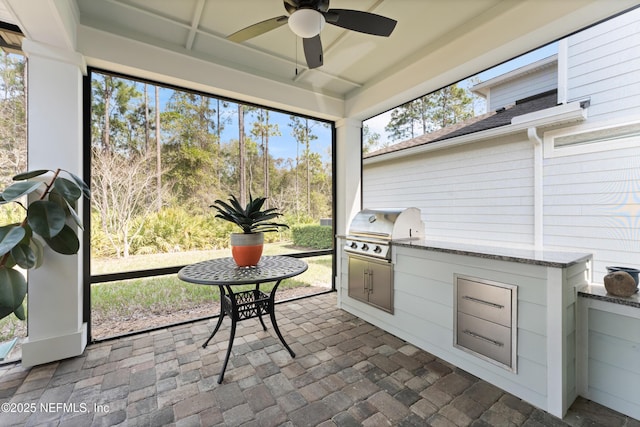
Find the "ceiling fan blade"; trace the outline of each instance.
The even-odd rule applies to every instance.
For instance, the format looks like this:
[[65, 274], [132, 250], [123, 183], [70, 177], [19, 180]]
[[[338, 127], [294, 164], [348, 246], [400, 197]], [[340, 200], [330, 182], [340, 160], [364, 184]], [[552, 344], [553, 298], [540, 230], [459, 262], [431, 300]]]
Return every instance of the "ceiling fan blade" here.
[[303, 45], [307, 66], [311, 69], [319, 67], [323, 65], [323, 52], [321, 40], [319, 35], [312, 38], [303, 38]]
[[283, 0], [284, 6], [288, 13], [291, 14], [297, 10], [300, 6], [300, 0]]
[[397, 21], [386, 17], [368, 12], [345, 9], [331, 9], [324, 14], [326, 22], [346, 29], [360, 32], [372, 35], [385, 36], [389, 36], [393, 31], [396, 25]]
[[288, 17], [283, 15], [278, 17], [273, 18], [254, 24], [238, 31], [228, 36], [227, 39], [234, 42], [242, 42], [265, 33], [274, 29], [278, 28], [287, 23]]

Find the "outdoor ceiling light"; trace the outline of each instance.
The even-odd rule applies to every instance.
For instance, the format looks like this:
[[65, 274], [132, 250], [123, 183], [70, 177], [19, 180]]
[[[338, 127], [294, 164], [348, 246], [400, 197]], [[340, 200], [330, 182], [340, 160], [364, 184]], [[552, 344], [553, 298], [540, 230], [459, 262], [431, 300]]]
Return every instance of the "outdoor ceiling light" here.
[[288, 25], [293, 32], [300, 37], [305, 38], [312, 38], [320, 34], [326, 22], [324, 16], [318, 11], [311, 9], [298, 9], [289, 16], [288, 21]]

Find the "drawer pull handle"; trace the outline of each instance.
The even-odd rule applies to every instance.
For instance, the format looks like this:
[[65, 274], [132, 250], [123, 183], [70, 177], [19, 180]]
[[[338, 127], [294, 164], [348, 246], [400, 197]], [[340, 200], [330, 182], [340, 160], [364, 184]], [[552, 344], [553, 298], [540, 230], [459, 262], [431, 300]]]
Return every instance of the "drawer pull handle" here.
[[468, 330], [464, 330], [463, 333], [471, 336], [478, 339], [482, 340], [491, 344], [499, 347], [503, 347], [504, 345], [503, 343], [496, 341], [478, 334], [470, 331]]
[[490, 306], [499, 309], [503, 309], [505, 305], [502, 305], [494, 303], [480, 299], [464, 295], [462, 298], [473, 302], [482, 304]]

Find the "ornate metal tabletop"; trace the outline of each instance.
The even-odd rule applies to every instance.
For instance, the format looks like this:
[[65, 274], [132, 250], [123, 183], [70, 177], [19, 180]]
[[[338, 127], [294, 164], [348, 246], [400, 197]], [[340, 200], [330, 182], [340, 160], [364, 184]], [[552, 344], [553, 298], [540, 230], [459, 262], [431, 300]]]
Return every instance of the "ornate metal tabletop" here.
[[238, 267], [232, 258], [213, 259], [185, 266], [179, 271], [178, 276], [181, 280], [197, 284], [212, 285], [232, 285], [255, 284], [276, 281], [295, 276], [307, 270], [307, 263], [299, 259], [286, 256], [263, 256], [256, 267]]

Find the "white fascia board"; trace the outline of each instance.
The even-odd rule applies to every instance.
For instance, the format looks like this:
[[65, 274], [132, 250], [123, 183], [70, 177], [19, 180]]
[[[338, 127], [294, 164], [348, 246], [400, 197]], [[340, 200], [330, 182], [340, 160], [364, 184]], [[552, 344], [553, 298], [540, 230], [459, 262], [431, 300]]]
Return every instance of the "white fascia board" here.
[[562, 105], [514, 117], [511, 122], [512, 125], [527, 125], [527, 127], [538, 126], [536, 123], [543, 123], [549, 120], [553, 121], [553, 124], [559, 124], [569, 122], [586, 120], [587, 110], [581, 107], [581, 102], [573, 102], [571, 103]]
[[[581, 108], [579, 102], [575, 102], [570, 104], [554, 107], [536, 112], [514, 117], [511, 124], [435, 142], [372, 157], [363, 159], [363, 165], [367, 165], [377, 163], [394, 160], [409, 156], [414, 156], [418, 154], [470, 144], [489, 139], [494, 139], [521, 132], [527, 132], [528, 129], [534, 127], [545, 127], [569, 123], [582, 121], [587, 118], [587, 113], [585, 109]], [[537, 113], [538, 117], [534, 117]]]
[[143, 42], [122, 37], [93, 28], [81, 25], [78, 31], [78, 50], [85, 56], [87, 65], [165, 83], [252, 103], [329, 120], [338, 120], [344, 118], [344, 99], [314, 92], [305, 88], [292, 85], [288, 82], [272, 80], [210, 62], [206, 59], [195, 58], [186, 53], [154, 46]]

